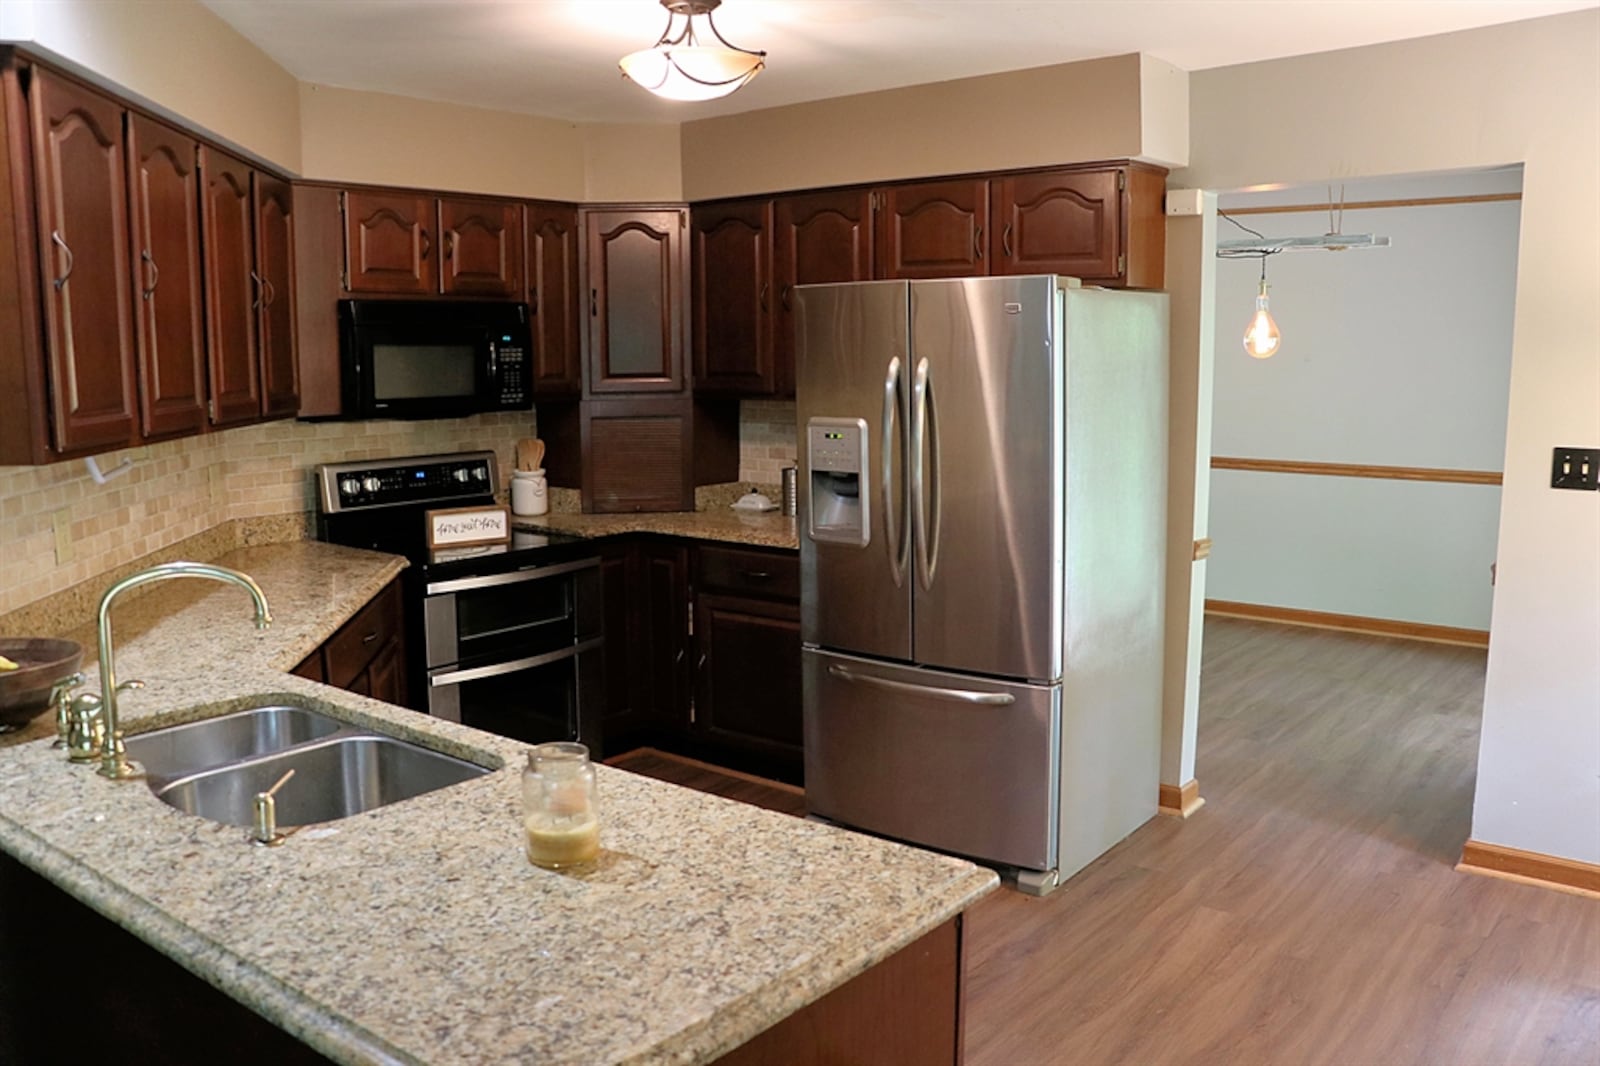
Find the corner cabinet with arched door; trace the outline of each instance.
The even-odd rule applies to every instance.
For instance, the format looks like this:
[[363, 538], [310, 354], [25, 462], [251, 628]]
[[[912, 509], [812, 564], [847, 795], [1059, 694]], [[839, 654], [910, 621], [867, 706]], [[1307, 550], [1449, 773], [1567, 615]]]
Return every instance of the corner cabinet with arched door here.
[[587, 367], [586, 394], [593, 396], [620, 394], [682, 393], [686, 387], [685, 358], [688, 334], [685, 283], [688, 276], [687, 205], [589, 208], [579, 211], [584, 229], [587, 327], [583, 334]]

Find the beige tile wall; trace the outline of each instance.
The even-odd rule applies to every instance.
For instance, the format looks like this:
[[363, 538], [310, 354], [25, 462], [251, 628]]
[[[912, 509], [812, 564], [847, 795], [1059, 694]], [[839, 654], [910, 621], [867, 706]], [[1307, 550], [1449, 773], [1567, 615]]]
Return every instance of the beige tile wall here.
[[[133, 470], [103, 486], [94, 484], [82, 462], [72, 461], [41, 467], [0, 467], [0, 615], [60, 591], [228, 520], [307, 511], [315, 507], [309, 469], [319, 463], [488, 448], [498, 452], [503, 479], [508, 478], [515, 440], [535, 433], [532, 414], [494, 414], [465, 419], [417, 422], [320, 423], [276, 422], [143, 447], [97, 457], [107, 471], [126, 458], [134, 458]], [[54, 516], [64, 510], [71, 557], [58, 560]]]
[[[533, 415], [496, 414], [465, 419], [420, 422], [308, 423], [281, 421], [132, 449], [97, 457], [103, 469], [110, 470], [127, 457], [135, 460], [132, 470], [103, 486], [93, 483], [82, 462], [70, 461], [39, 467], [0, 467], [0, 614], [15, 610], [230, 520], [309, 511], [316, 508], [309, 470], [319, 463], [487, 448], [499, 453], [503, 480], [509, 477], [515, 440], [536, 433]], [[741, 481], [773, 486], [796, 455], [795, 410], [793, 402], [745, 401], [741, 406]], [[54, 516], [64, 510], [70, 556], [57, 558]]]
[[740, 408], [740, 481], [770, 485], [779, 483], [783, 466], [795, 465], [797, 452], [796, 405], [791, 401], [744, 400]]

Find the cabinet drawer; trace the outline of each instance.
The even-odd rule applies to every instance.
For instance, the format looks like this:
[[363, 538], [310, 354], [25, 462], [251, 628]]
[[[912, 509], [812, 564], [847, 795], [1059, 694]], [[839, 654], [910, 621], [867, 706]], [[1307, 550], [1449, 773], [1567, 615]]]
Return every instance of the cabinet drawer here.
[[397, 637], [401, 621], [400, 593], [397, 583], [391, 583], [327, 641], [324, 647], [327, 683], [340, 688], [349, 688], [379, 652]]
[[702, 545], [699, 549], [699, 574], [701, 587], [708, 589], [718, 589], [777, 599], [799, 600], [799, 567], [797, 555], [793, 554]]

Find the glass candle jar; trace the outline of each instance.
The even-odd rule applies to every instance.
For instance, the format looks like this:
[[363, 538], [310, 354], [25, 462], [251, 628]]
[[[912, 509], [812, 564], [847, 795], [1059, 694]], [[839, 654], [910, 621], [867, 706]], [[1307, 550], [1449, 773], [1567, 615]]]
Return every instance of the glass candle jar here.
[[522, 778], [526, 854], [531, 863], [549, 869], [560, 869], [592, 861], [599, 855], [599, 822], [595, 771], [585, 744], [558, 742], [539, 745], [530, 750]]

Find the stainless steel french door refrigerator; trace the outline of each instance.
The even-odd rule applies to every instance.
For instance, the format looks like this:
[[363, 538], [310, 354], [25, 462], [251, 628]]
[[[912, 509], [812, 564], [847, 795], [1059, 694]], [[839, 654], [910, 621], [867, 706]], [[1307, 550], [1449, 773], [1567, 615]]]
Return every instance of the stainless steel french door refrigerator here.
[[1042, 893], [1076, 872], [1155, 813], [1158, 791], [1164, 594], [1168, 309], [1165, 295], [1083, 288], [1070, 278], [1028, 276], [801, 286], [796, 291], [805, 770], [808, 808], [823, 819], [1015, 869], [1019, 888]]

